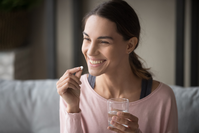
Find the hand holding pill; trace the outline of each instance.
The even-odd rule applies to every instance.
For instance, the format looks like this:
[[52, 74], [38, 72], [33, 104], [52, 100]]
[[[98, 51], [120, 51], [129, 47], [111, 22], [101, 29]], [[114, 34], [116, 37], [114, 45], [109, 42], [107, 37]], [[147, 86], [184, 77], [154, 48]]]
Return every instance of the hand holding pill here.
[[60, 96], [64, 99], [67, 104], [67, 112], [70, 113], [76, 113], [80, 111], [79, 106], [80, 87], [81, 82], [80, 79], [82, 73], [83, 67], [84, 66], [80, 66], [80, 67], [73, 68], [66, 71], [62, 77], [58, 80], [57, 85], [57, 91]]

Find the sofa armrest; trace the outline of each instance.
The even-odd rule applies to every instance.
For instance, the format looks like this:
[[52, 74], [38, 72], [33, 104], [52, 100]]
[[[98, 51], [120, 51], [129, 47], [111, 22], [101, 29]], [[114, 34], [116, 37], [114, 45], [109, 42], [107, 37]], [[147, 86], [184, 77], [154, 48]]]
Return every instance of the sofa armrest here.
[[4, 132], [9, 133], [13, 132], [18, 133], [55, 133], [59, 133], [59, 96], [56, 89], [56, 80], [29, 80], [25, 81], [15, 80], [0, 80], [0, 132]]
[[199, 96], [199, 87], [187, 87], [173, 86], [169, 86], [173, 89], [176, 99], [178, 111], [178, 123], [179, 133], [194, 133], [199, 132]]

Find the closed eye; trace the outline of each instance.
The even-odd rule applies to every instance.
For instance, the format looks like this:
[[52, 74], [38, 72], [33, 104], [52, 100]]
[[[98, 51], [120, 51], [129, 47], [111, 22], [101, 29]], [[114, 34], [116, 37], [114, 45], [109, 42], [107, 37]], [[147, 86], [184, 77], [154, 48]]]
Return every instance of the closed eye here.
[[101, 43], [109, 44], [109, 42], [105, 41], [101, 41]]
[[82, 39], [89, 41], [90, 41], [90, 39], [85, 37]]

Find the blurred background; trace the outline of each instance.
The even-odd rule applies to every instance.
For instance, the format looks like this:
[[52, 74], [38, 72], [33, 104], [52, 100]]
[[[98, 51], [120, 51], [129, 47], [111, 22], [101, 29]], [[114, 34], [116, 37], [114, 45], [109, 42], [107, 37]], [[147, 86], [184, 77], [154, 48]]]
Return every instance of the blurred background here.
[[[26, 7], [21, 8], [16, 8], [17, 2], [22, 6], [23, 0], [15, 0], [16, 3], [9, 2], [13, 0], [1, 0], [9, 3], [5, 6], [1, 2], [0, 21], [0, 78], [5, 79], [57, 79], [68, 69], [82, 65], [84, 66], [84, 73], [87, 73], [86, 64], [83, 56], [81, 52], [82, 36], [82, 17], [88, 12], [104, 1], [105, 0], [29, 0]], [[151, 72], [154, 74], [154, 78], [162, 82], [170, 85], [191, 86], [195, 86], [199, 85], [199, 75], [198, 66], [199, 60], [198, 55], [199, 51], [198, 42], [199, 35], [198, 20], [198, 1], [196, 0], [126, 0], [136, 11], [141, 23], [141, 38], [140, 43], [135, 52], [145, 61], [144, 66], [151, 68]], [[13, 4], [15, 8], [9, 8], [9, 4]]]

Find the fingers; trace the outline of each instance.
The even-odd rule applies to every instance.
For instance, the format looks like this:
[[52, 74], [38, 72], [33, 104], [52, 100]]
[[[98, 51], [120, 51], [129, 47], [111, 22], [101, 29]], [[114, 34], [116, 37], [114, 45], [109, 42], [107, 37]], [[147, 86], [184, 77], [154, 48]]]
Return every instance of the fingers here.
[[118, 117], [117, 123], [118, 121], [118, 123], [127, 125], [133, 130], [137, 130], [139, 127], [138, 122], [138, 118], [135, 116], [129, 113], [121, 112], [117, 112], [117, 116], [115, 117]]
[[65, 74], [66, 76], [69, 75], [73, 75], [75, 72], [75, 77], [78, 77], [75, 79], [78, 79], [78, 81], [81, 76], [83, 70], [83, 66], [79, 67], [78, 67], [67, 70], [64, 74], [63, 77], [63, 79]]
[[67, 75], [63, 75], [57, 83], [57, 87], [58, 89], [62, 88], [62, 86], [68, 83], [72, 84], [78, 88], [79, 88], [79, 86], [81, 83], [82, 82], [78, 79], [79, 78], [74, 75], [70, 74], [65, 74]]
[[135, 116], [129, 113], [123, 112], [119, 112], [121, 111], [117, 112], [117, 116], [120, 117], [128, 119], [134, 122], [138, 122], [138, 118]]
[[[81, 68], [83, 67], [77, 67], [75, 68], [74, 68], [67, 70], [64, 74], [59, 80], [57, 83], [57, 90], [60, 95], [61, 95], [69, 88], [76, 89], [80, 89], [80, 86], [79, 86], [81, 83], [80, 79], [82, 71], [82, 69]], [[75, 75], [73, 74], [76, 73]]]
[[77, 88], [80, 88], [79, 84], [80, 86], [81, 82], [79, 80], [78, 82], [76, 81], [72, 78], [68, 78], [59, 83], [57, 87], [60, 88], [68, 83], [72, 84], [73, 85]]
[[65, 72], [65, 75], [67, 73], [71, 73], [72, 74], [77, 72], [81, 70], [81, 67], [77, 67], [70, 69]]
[[118, 112], [117, 115], [112, 117], [111, 124], [115, 127], [113, 128], [107, 128], [109, 129], [116, 132], [137, 132], [139, 127], [138, 122], [138, 118], [135, 116], [129, 113], [122, 112]]
[[76, 86], [70, 83], [68, 83], [64, 84], [59, 90], [58, 88], [58, 92], [61, 96], [62, 95], [66, 92], [68, 88], [71, 88], [77, 90], [75, 89], [80, 89], [80, 87], [77, 88]]
[[82, 72], [81, 68], [80, 71], [76, 72], [75, 77], [76, 75], [79, 79], [81, 76]]
[[[59, 81], [62, 82], [67, 79], [70, 78], [71, 78], [78, 83], [81, 84], [80, 80], [79, 79], [81, 76], [82, 71], [83, 67], [81, 66], [82, 67], [78, 67], [67, 70], [64, 74], [60, 79]], [[77, 73], [74, 75], [72, 74]]]
[[114, 127], [115, 128], [111, 130], [116, 131], [119, 133], [122, 132], [120, 133], [126, 132], [130, 132], [131, 130], [128, 126], [124, 125], [122, 125], [114, 121], [111, 121], [111, 123]]
[[67, 74], [62, 76], [59, 81], [60, 81], [60, 83], [65, 81], [68, 80], [68, 81], [72, 80], [78, 83], [79, 84], [81, 84], [81, 80], [80, 82], [79, 78], [72, 74], [68, 73]]
[[130, 132], [128, 131], [123, 131], [113, 127], [110, 127], [106, 128], [117, 133], [121, 133]]
[[130, 125], [132, 124], [132, 121], [127, 120], [129, 119], [120, 118], [122, 117], [113, 116], [112, 119], [113, 121], [119, 123], [119, 124]]

